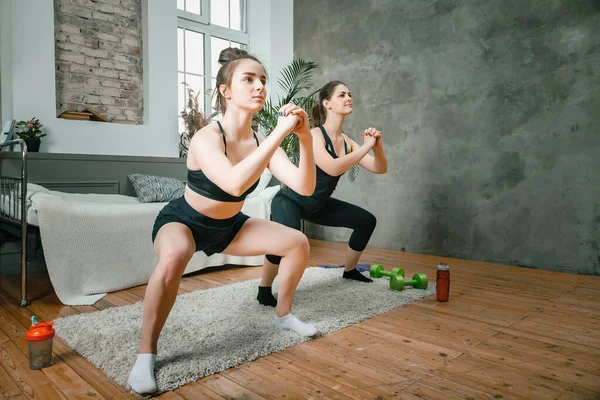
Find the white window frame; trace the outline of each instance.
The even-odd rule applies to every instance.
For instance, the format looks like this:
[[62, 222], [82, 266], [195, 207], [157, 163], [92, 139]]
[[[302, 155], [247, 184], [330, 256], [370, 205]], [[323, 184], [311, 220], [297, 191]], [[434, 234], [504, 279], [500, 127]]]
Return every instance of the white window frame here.
[[[201, 15], [177, 9], [177, 28], [181, 28], [203, 34], [204, 40], [204, 104], [205, 113], [208, 115], [212, 112], [211, 96], [215, 88], [212, 88], [212, 77], [216, 72], [211, 71], [212, 67], [211, 52], [211, 38], [216, 37], [220, 39], [236, 42], [248, 47], [249, 41], [249, 36], [247, 32], [248, 6], [248, 0], [244, 0], [241, 5], [242, 11], [242, 19], [241, 24], [244, 31], [240, 31], [233, 29], [223, 27], [210, 23], [210, 0], [201, 0]], [[185, 55], [185, 45], [184, 47], [184, 57]]]
[[[208, 24], [210, 20], [210, 0], [200, 0], [200, 15], [182, 10], [178, 8], [177, 9], [178, 14], [178, 18], [183, 18], [202, 23]], [[187, 0], [184, 0], [184, 9], [185, 5]]]

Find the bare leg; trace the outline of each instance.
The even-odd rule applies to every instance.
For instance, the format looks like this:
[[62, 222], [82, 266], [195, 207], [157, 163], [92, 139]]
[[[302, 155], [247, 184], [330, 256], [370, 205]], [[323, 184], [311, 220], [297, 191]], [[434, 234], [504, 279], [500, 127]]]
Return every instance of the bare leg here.
[[299, 241], [296, 247], [287, 254], [282, 257], [279, 269], [278, 303], [276, 309], [276, 316], [282, 317], [292, 312], [292, 304], [296, 288], [303, 274], [308, 262], [310, 248], [307, 238], [302, 234], [304, 240]]
[[[279, 279], [278, 302], [276, 309], [276, 317], [289, 319], [293, 318], [287, 326], [292, 326], [285, 329], [291, 329], [305, 336], [313, 336], [316, 332], [315, 328], [296, 319], [292, 314], [292, 304], [296, 288], [303, 274], [308, 262], [310, 248], [308, 240], [304, 234], [294, 229], [273, 222], [251, 218], [244, 225], [238, 234], [223, 253], [242, 256], [248, 256], [264, 254], [272, 254], [281, 256], [282, 258], [279, 268]], [[276, 327], [278, 323], [276, 318]]]
[[183, 273], [188, 263], [195, 251], [195, 244], [190, 230], [185, 225], [177, 223], [166, 224], [158, 233], [155, 242], [155, 249], [159, 259], [156, 269], [151, 276], [145, 293], [142, 338], [139, 352], [156, 354], [158, 338], [175, 301]]
[[279, 270], [279, 265], [272, 263], [265, 257], [262, 269], [262, 274], [261, 279], [260, 286], [272, 286], [273, 282], [277, 275]]
[[163, 226], [158, 233], [155, 242], [155, 250], [159, 258], [159, 262], [148, 283], [145, 295], [142, 331], [142, 339], [138, 356], [128, 379], [129, 386], [139, 394], [154, 393], [157, 389], [154, 373], [154, 363], [156, 358], [158, 338], [176, 298], [182, 274], [195, 251], [195, 244], [189, 228], [182, 224], [176, 223], [170, 223]]

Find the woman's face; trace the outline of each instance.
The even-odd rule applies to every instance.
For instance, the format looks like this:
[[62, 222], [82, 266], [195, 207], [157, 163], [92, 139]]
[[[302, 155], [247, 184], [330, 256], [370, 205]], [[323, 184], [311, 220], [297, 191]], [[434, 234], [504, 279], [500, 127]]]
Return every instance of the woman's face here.
[[330, 100], [324, 101], [325, 108], [330, 112], [343, 115], [347, 115], [352, 113], [352, 96], [350, 91], [347, 86], [340, 84], [335, 87], [333, 94]]
[[259, 111], [263, 106], [265, 102], [267, 93], [266, 90], [266, 77], [264, 69], [261, 64], [251, 59], [242, 59], [236, 66], [232, 75], [230, 87], [223, 86], [223, 93], [228, 102], [228, 107], [233, 105], [235, 107], [253, 112]]

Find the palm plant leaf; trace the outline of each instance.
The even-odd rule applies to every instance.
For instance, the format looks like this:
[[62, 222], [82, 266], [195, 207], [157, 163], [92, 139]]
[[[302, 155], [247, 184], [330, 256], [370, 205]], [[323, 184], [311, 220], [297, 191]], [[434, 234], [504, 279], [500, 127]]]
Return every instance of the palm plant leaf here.
[[359, 169], [358, 165], [354, 165], [348, 172], [348, 176], [347, 174], [348, 179], [350, 182], [354, 182], [356, 179], [359, 173]]
[[308, 84], [312, 71], [319, 66], [314, 62], [301, 59], [298, 59], [293, 61], [281, 71], [282, 78], [278, 78], [278, 84], [285, 94], [284, 98], [280, 102], [281, 105], [288, 103], [294, 99], [301, 91], [310, 89], [309, 82]]
[[[314, 94], [317, 92], [312, 92], [308, 95], [303, 97], [298, 96], [300, 93], [311, 89], [309, 82], [313, 70], [319, 66], [315, 63], [301, 59], [298, 59], [293, 61], [281, 71], [282, 77], [278, 79], [278, 84], [285, 94], [278, 99], [278, 103], [275, 105], [272, 100], [267, 100], [263, 108], [252, 117], [266, 135], [273, 131], [277, 124], [277, 111], [284, 105], [291, 102], [298, 105], [306, 111], [310, 119], [310, 108], [314, 102]], [[281, 145], [291, 161], [297, 160], [299, 155], [299, 144], [296, 135], [292, 134], [285, 138]]]

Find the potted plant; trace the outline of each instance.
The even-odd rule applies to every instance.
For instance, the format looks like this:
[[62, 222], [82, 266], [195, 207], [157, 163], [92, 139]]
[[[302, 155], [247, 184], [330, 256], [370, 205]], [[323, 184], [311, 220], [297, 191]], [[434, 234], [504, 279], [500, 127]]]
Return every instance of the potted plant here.
[[[310, 124], [312, 127], [311, 108], [315, 101], [315, 96], [320, 89], [313, 90], [309, 82], [313, 70], [319, 67], [315, 62], [298, 59], [293, 61], [282, 69], [281, 74], [282, 78], [277, 80], [280, 87], [286, 95], [279, 98], [276, 105], [268, 98], [262, 109], [254, 114], [253, 120], [267, 136], [277, 126], [278, 111], [282, 106], [291, 102], [304, 109], [308, 115]], [[294, 133], [286, 137], [280, 145], [284, 150], [291, 161], [297, 163], [299, 159], [299, 144], [297, 136]], [[348, 180], [354, 181], [358, 173], [358, 167], [354, 166], [348, 173]]]
[[40, 130], [44, 125], [40, 123], [38, 119], [34, 117], [30, 120], [26, 121], [20, 121], [16, 123], [16, 127], [18, 131], [14, 132], [18, 135], [17, 136], [25, 141], [27, 148], [29, 152], [38, 152], [40, 147], [41, 142], [41, 138], [47, 135]]
[[200, 93], [195, 94], [194, 90], [189, 87], [189, 85], [184, 83], [187, 87], [188, 95], [188, 100], [186, 108], [180, 112], [180, 115], [184, 121], [185, 131], [181, 133], [179, 145], [179, 157], [187, 157], [190, 141], [193, 136], [198, 130], [207, 125], [210, 121], [210, 117], [206, 117], [200, 108], [199, 98]]

